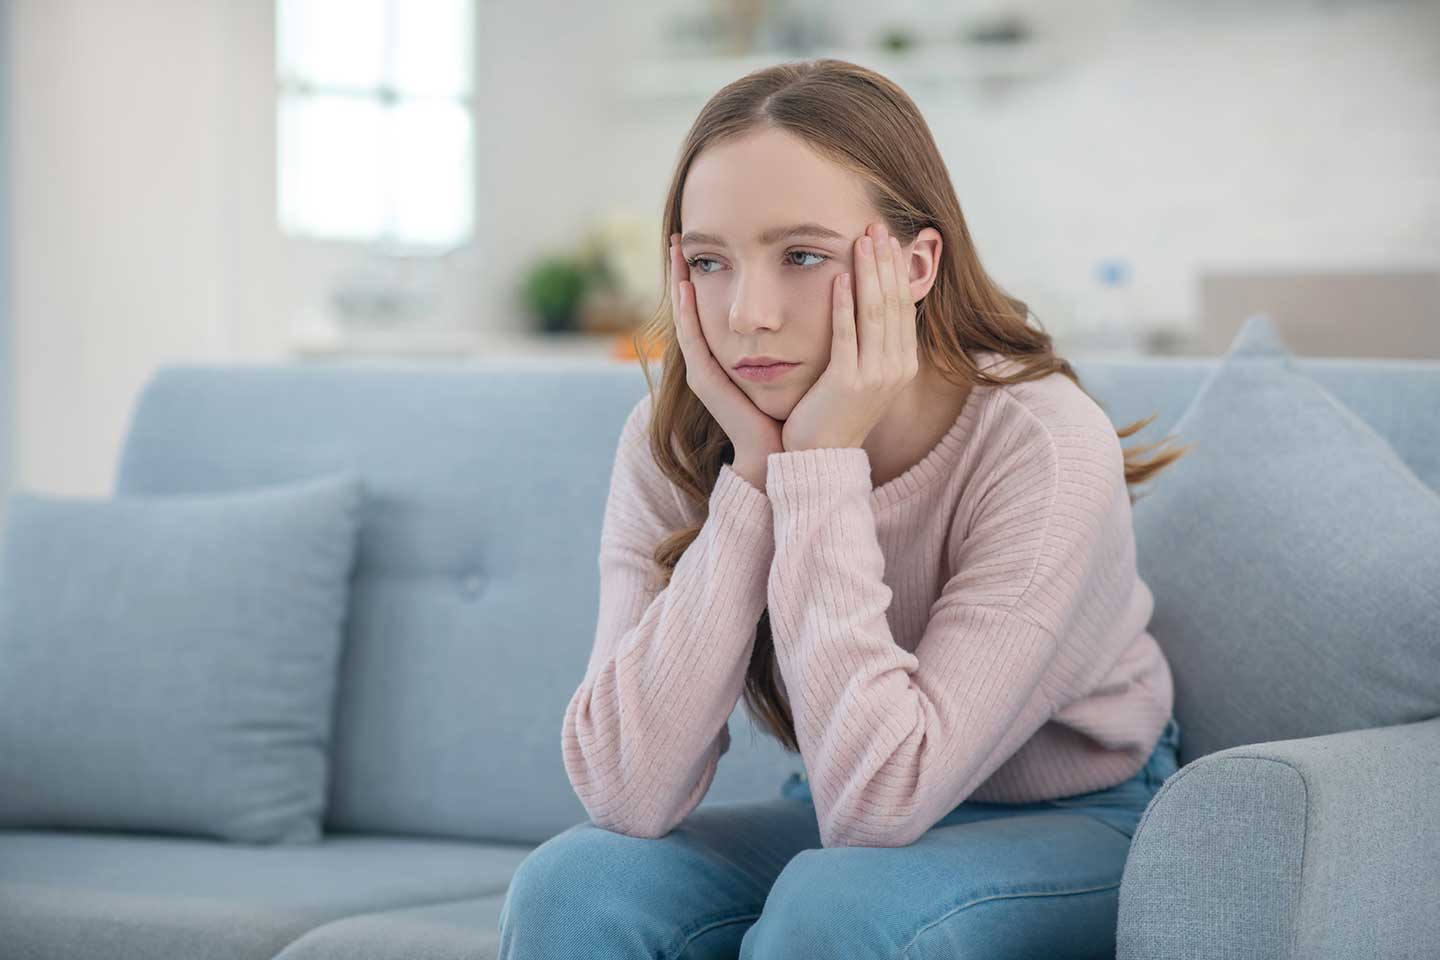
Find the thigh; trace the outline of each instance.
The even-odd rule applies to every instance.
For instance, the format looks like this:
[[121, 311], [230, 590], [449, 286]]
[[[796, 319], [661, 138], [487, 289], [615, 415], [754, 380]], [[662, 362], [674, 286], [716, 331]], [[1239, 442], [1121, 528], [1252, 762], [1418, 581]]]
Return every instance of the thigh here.
[[[760, 919], [744, 934], [740, 957], [755, 960], [800, 955], [802, 946], [815, 955], [923, 960], [967, 956], [994, 958], [1114, 958], [1119, 886], [1133, 833], [1150, 800], [1177, 767], [1177, 729], [1171, 722], [1143, 768], [1133, 778], [1108, 789], [1057, 799], [1018, 804], [963, 802], [908, 847], [823, 847], [799, 852], [776, 879]], [[800, 796], [804, 786], [789, 782], [787, 796]]]
[[837, 847], [800, 851], [778, 875], [761, 916], [743, 936], [740, 957], [758, 960], [806, 955], [860, 958], [1025, 958], [1114, 957], [1119, 888], [1130, 837], [1084, 812], [1036, 808], [1016, 811], [972, 809], [967, 816], [933, 828], [906, 847]]
[[744, 931], [758, 918], [773, 883], [788, 862], [801, 850], [821, 846], [814, 807], [782, 799], [753, 803], [713, 804], [697, 808], [668, 834], [658, 838], [636, 838], [603, 829], [586, 820], [539, 845], [516, 869], [502, 910], [500, 958], [518, 960], [534, 957], [591, 956], [645, 956], [668, 960], [736, 957]]

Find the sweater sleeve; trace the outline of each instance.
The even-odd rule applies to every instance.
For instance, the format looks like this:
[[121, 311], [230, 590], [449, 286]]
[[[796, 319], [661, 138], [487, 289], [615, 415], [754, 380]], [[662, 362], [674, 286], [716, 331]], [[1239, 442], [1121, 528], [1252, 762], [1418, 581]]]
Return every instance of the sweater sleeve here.
[[708, 518], [674, 568], [669, 585], [659, 588], [663, 572], [653, 558], [653, 548], [663, 537], [686, 524], [676, 490], [654, 462], [647, 443], [648, 395], [632, 412], [623, 429], [614, 464], [599, 548], [600, 601], [596, 632], [585, 676], [566, 707], [562, 731], [563, 761], [572, 786], [594, 824], [627, 835], [652, 838], [665, 835], [701, 802], [731, 741], [727, 721], [741, 696], [759, 619], [765, 605], [765, 583], [773, 553], [772, 513], [767, 496], [724, 463], [710, 496]]
[[[989, 500], [989, 544], [967, 543], [965, 552], [975, 561], [956, 570], [933, 605], [914, 654], [896, 644], [886, 617], [893, 591], [882, 579], [885, 560], [877, 540], [868, 454], [862, 447], [812, 449], [771, 454], [767, 463], [767, 488], [773, 508], [775, 555], [767, 587], [773, 637], [818, 815], [823, 846], [908, 846], [982, 783], [1050, 718], [1054, 710], [1043, 683], [1057, 656], [1055, 633], [1025, 612], [1026, 584], [1040, 563], [1044, 535], [1056, 508], [1056, 463], [1047, 449], [1030, 450], [1027, 470]], [[997, 599], [995, 582], [1018, 584], [1008, 603]]]

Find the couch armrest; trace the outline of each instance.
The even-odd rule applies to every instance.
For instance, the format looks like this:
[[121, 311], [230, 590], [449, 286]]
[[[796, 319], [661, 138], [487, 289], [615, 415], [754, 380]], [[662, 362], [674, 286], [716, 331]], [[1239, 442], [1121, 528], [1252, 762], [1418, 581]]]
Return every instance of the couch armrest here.
[[1120, 894], [1117, 942], [1119, 960], [1178, 960], [1182, 958], [1304, 958], [1308, 960], [1433, 957], [1440, 948], [1440, 717], [1426, 721], [1322, 736], [1233, 747], [1197, 759], [1172, 775], [1152, 800], [1136, 830], [1124, 870]]

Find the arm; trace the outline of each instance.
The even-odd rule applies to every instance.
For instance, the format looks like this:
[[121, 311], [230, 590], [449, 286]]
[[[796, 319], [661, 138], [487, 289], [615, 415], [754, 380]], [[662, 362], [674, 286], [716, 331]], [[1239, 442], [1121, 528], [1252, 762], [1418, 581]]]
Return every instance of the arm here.
[[1354, 957], [1430, 957], [1440, 936], [1440, 782], [1440, 717], [1420, 722], [1234, 747], [1200, 757], [1169, 778], [1153, 799], [1135, 833], [1119, 894], [1118, 957], [1130, 958], [1188, 955], [1299, 957], [1327, 960]]
[[719, 757], [729, 748], [728, 719], [740, 697], [758, 623], [765, 604], [765, 580], [774, 550], [769, 499], [727, 465], [723, 465], [710, 499], [708, 520], [675, 567], [669, 585], [656, 590], [661, 571], [653, 560], [653, 545], [686, 522], [670, 485], [649, 454], [642, 417], [648, 396], [626, 422], [617, 452], [600, 546], [600, 606], [596, 635], [584, 678], [567, 706], [562, 729], [563, 760], [572, 785], [594, 824], [616, 832], [645, 837], [663, 836], [696, 807], [712, 783]]
[[[882, 580], [885, 560], [876, 538], [868, 455], [863, 448], [821, 448], [771, 454], [766, 485], [772, 503], [776, 553], [767, 587], [771, 624], [820, 821], [823, 845], [907, 846], [982, 783], [1053, 715], [1045, 681], [1057, 660], [1056, 633], [1031, 614], [1025, 599], [1041, 595], [1064, 616], [1055, 579], [1073, 580], [1075, 571], [1040, 562], [1057, 499], [1059, 465], [1051, 447], [1017, 445], [1015, 459], [994, 472], [1020, 479], [992, 490], [972, 536], [958, 552], [958, 568], [933, 606], [925, 631], [913, 654], [896, 644], [885, 617], [892, 591]], [[1067, 516], [1076, 535], [1085, 537], [1085, 524]]]

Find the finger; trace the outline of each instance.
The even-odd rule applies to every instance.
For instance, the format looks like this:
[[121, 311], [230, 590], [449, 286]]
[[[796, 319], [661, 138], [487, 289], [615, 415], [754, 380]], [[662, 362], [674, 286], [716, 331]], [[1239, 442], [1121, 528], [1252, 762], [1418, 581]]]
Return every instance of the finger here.
[[841, 272], [832, 283], [832, 342], [830, 363], [844, 362], [846, 369], [856, 369], [857, 333], [851, 274]]
[[884, 307], [874, 243], [868, 231], [860, 238], [854, 280], [857, 293], [857, 357], [856, 370], [870, 370], [878, 367], [878, 358], [884, 354]]
[[882, 367], [892, 366], [899, 354], [899, 300], [896, 286], [895, 267], [896, 255], [894, 238], [887, 230], [877, 242], [877, 262], [883, 306], [883, 351], [880, 359]]
[[689, 353], [691, 332], [686, 311], [683, 287], [688, 279], [688, 264], [683, 260], [677, 236], [671, 244], [671, 283], [672, 311], [677, 338], [684, 352]]
[[718, 364], [710, 350], [701, 330], [695, 305], [695, 293], [693, 283], [681, 280], [680, 325], [684, 332], [681, 344], [688, 382], [695, 384], [717, 372]]
[[670, 246], [670, 259], [671, 299], [672, 305], [678, 308], [679, 300], [679, 280], [688, 279], [688, 267], [682, 256], [677, 234], [672, 234]]
[[679, 323], [684, 335], [683, 347], [686, 355], [687, 365], [692, 365], [697, 372], [705, 365], [702, 350], [702, 341], [698, 327], [698, 321], [694, 306], [694, 287], [689, 281], [680, 281]]
[[916, 317], [915, 303], [912, 296], [909, 275], [910, 256], [897, 239], [896, 244], [895, 270], [900, 314], [900, 349], [903, 356], [908, 359], [915, 357], [917, 348]]

